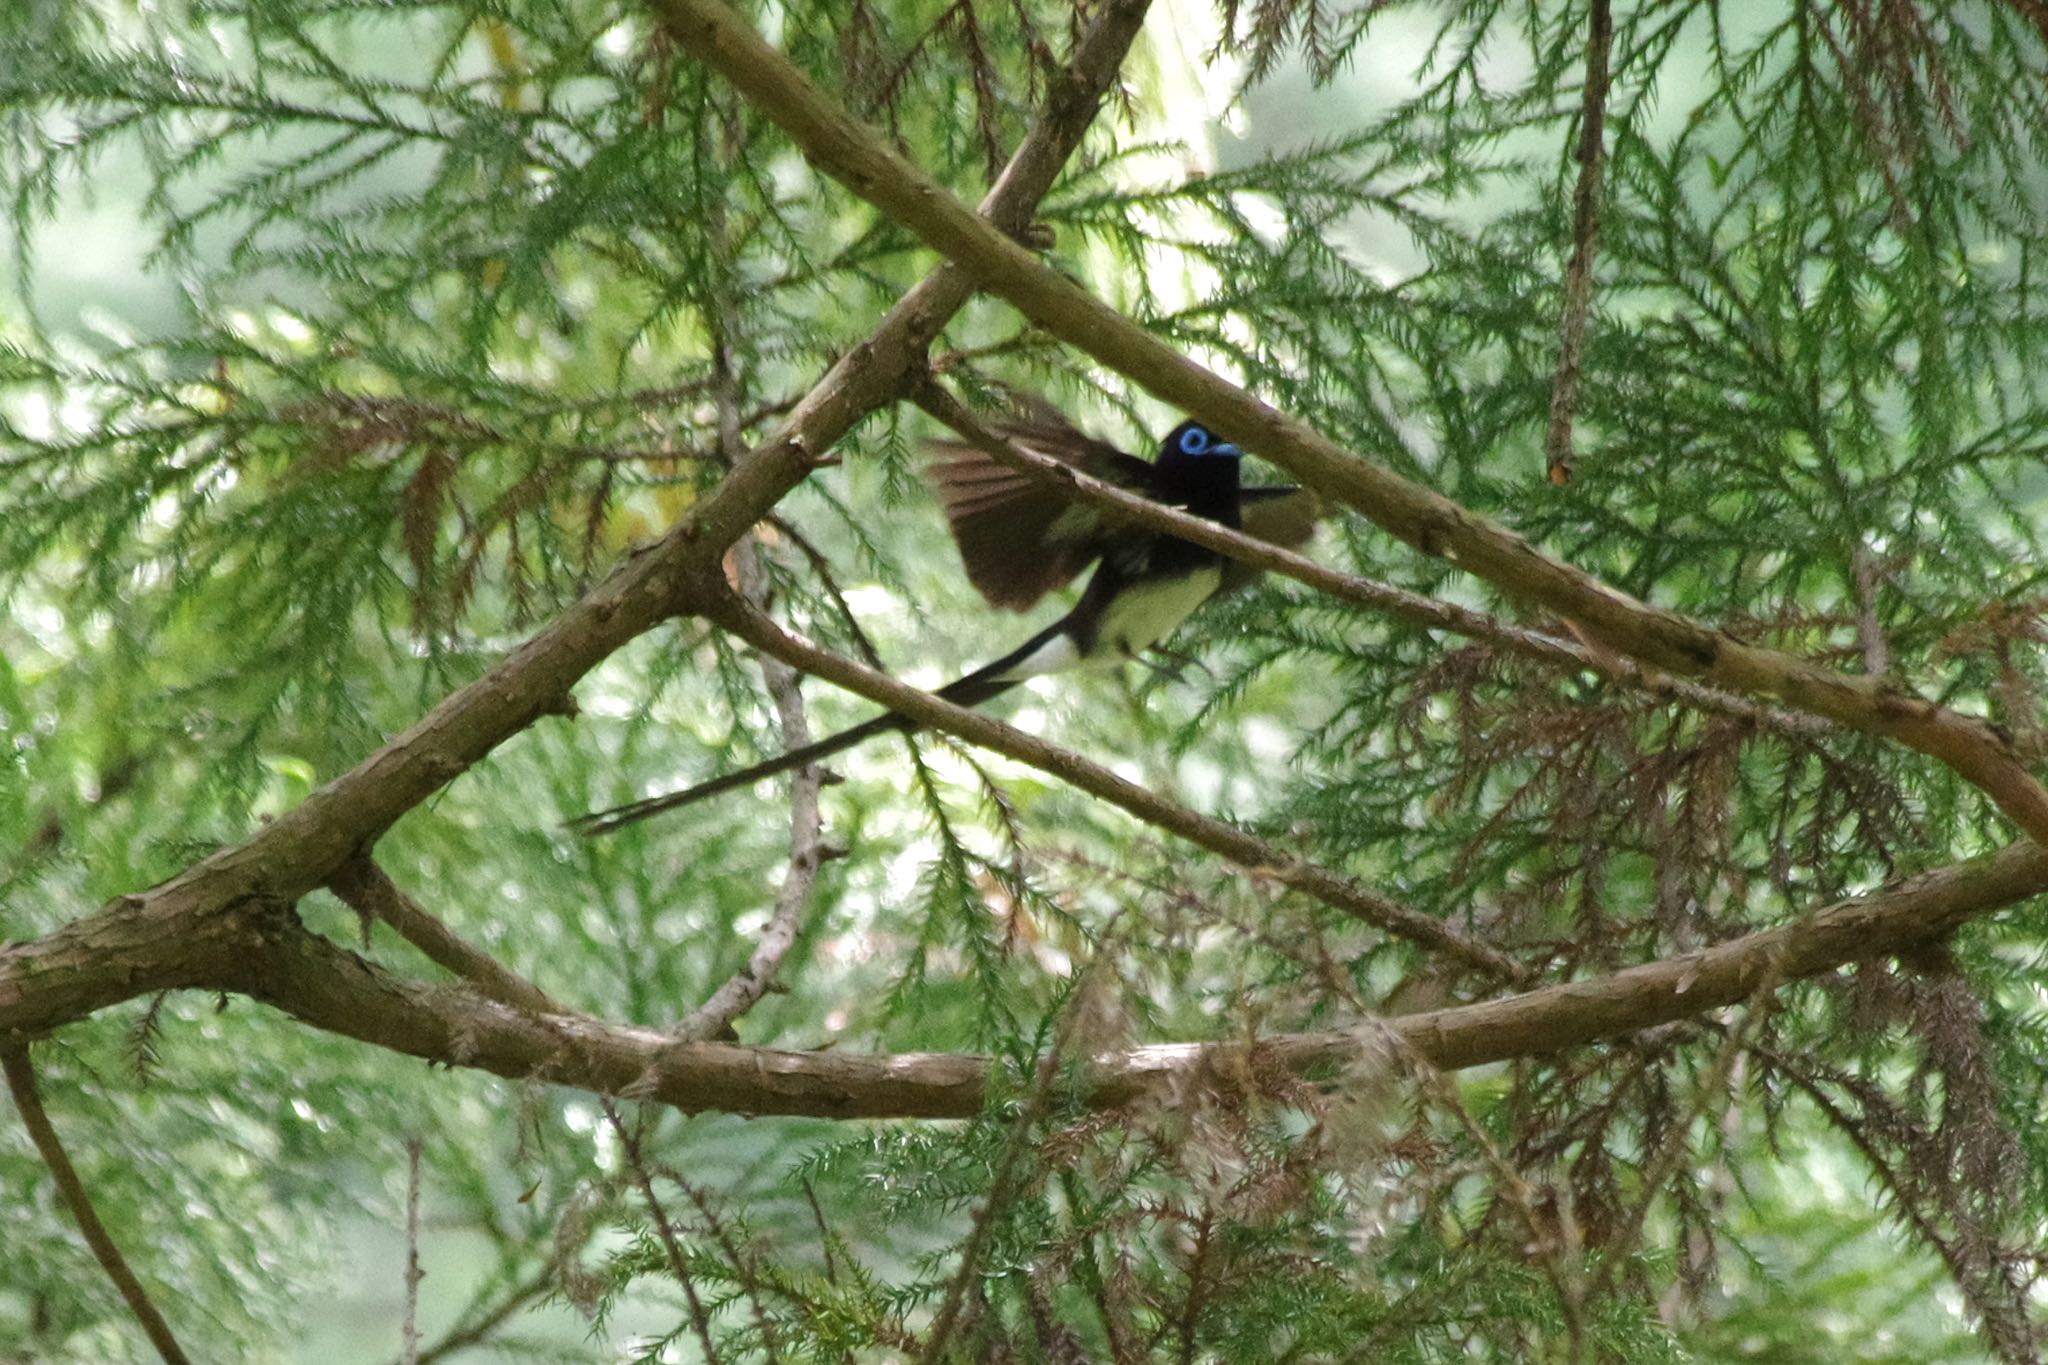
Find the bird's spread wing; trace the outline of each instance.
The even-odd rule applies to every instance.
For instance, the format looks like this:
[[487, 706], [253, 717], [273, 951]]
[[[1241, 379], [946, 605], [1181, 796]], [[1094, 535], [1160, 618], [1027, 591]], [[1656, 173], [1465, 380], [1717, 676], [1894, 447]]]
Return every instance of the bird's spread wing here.
[[[1022, 611], [1036, 604], [1045, 594], [1068, 583], [1098, 557], [1116, 515], [1075, 501], [1056, 488], [1005, 466], [975, 446], [955, 440], [931, 440], [928, 446], [941, 457], [927, 467], [971, 582], [992, 606]], [[1155, 478], [1151, 464], [1077, 431], [1041, 400], [1019, 394], [1015, 417], [990, 422], [990, 427], [1022, 447], [1064, 463], [1085, 474], [1153, 497]]]
[[[1241, 529], [1248, 535], [1286, 549], [1297, 549], [1310, 539], [1322, 514], [1321, 500], [1312, 491], [1293, 486], [1246, 487], [1240, 491]], [[1226, 561], [1219, 594], [1242, 588], [1254, 580], [1260, 571], [1239, 561]]]

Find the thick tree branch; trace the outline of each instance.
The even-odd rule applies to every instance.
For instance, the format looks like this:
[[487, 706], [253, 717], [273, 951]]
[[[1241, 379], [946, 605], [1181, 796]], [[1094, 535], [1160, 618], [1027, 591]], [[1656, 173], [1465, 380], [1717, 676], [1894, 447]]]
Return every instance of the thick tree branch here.
[[731, 595], [706, 609], [710, 618], [760, 650], [930, 726], [961, 737], [1043, 770], [1153, 825], [1312, 896], [1386, 932], [1447, 955], [1502, 982], [1526, 982], [1533, 973], [1512, 958], [1429, 916], [1308, 862], [1231, 825], [1186, 808], [1081, 757], [971, 709], [959, 707], [791, 634], [745, 602]]
[[[517, 1079], [535, 1078], [611, 1095], [658, 1101], [685, 1110], [859, 1118], [965, 1119], [982, 1111], [989, 1059], [957, 1054], [864, 1055], [841, 1051], [792, 1052], [708, 1042], [679, 1044], [662, 1032], [572, 1016], [537, 1016], [463, 990], [406, 982], [305, 931], [290, 914], [253, 909], [237, 917], [242, 943], [229, 975], [208, 985], [242, 991], [319, 1028], [398, 1052]], [[1977, 918], [2048, 890], [2048, 850], [2023, 842], [1991, 855], [1919, 875], [1903, 884], [1818, 910], [1797, 923], [1600, 978], [1561, 984], [1493, 1001], [1392, 1018], [1383, 1024], [1432, 1066], [1453, 1070], [1553, 1052], [1687, 1018], [1746, 999], [1774, 972], [1789, 982], [1912, 949]], [[1317, 1074], [1341, 1067], [1377, 1046], [1371, 1036], [1334, 1030], [1241, 1041], [1155, 1045], [1103, 1053], [1094, 1058], [1089, 1103], [1108, 1108], [1205, 1076], [1240, 1077], [1270, 1067]]]
[[[537, 1078], [610, 1095], [657, 1100], [682, 1109], [834, 1117], [963, 1118], [980, 1112], [989, 1065], [986, 1058], [952, 1054], [859, 1055], [847, 1052], [789, 1052], [712, 1043], [682, 1044], [657, 1030], [613, 1025], [582, 1016], [540, 1015], [490, 1000], [470, 989], [405, 981], [305, 931], [289, 911], [251, 900], [202, 922], [220, 948], [189, 963], [192, 979], [169, 984], [242, 992], [322, 1029], [393, 1051], [518, 1079]], [[1802, 922], [1604, 977], [1386, 1021], [1422, 1057], [1447, 1070], [1542, 1054], [1679, 1020], [1744, 1000], [1773, 969], [1790, 981], [1907, 950], [1945, 935], [1963, 923], [2048, 891], [2048, 851], [2028, 842], [1817, 911]], [[1163, 1044], [1096, 1057], [1091, 1102], [1104, 1107], [1128, 1102], [1157, 1085], [1204, 1074], [1239, 1075], [1254, 1061], [1306, 1072], [1338, 1066], [1358, 1055], [1361, 1041], [1349, 1032], [1276, 1036], [1258, 1043]], [[0, 1010], [0, 1033], [18, 1036], [70, 1021], [78, 990], [71, 973], [22, 976]], [[144, 936], [103, 946], [94, 965], [112, 980], [147, 975], [162, 950]]]
[[1547, 607], [1572, 621], [1598, 644], [1646, 665], [1761, 696], [1906, 744], [1941, 761], [1981, 789], [2034, 839], [2048, 842], [2048, 794], [1994, 728], [1878, 678], [1844, 674], [1744, 641], [1670, 611], [1650, 606], [1535, 548], [1518, 535], [1385, 467], [1363, 460], [1175, 351], [989, 225], [822, 92], [721, 0], [651, 0], [677, 44], [726, 78], [792, 138], [808, 160], [900, 223], [1050, 333], [1216, 428], [1425, 553], [1445, 558], [1517, 598]]
[[[121, 1000], [209, 980], [235, 954], [242, 909], [294, 901], [323, 882], [406, 813], [537, 718], [559, 711], [573, 684], [611, 653], [690, 605], [710, 582], [722, 590], [719, 567], [724, 550], [771, 508], [851, 426], [922, 373], [929, 344], [972, 292], [964, 273], [943, 265], [907, 294], [865, 341], [841, 359], [795, 408], [774, 437], [748, 454], [669, 534], [629, 558], [600, 585], [478, 680], [448, 696], [410, 729], [238, 845], [220, 851], [143, 894], [123, 897], [37, 941], [0, 948], [0, 1040], [61, 1025]], [[1071, 70], [1051, 83], [1046, 106], [984, 204], [993, 224], [1005, 231], [1020, 230], [1087, 129], [1143, 18], [1150, 0], [1110, 0], [1075, 47]]]

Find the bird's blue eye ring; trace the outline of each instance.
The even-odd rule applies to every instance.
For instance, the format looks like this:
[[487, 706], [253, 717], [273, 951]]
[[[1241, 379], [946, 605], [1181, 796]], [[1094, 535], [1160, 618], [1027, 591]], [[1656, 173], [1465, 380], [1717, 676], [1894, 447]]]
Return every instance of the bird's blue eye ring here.
[[1211, 443], [1210, 434], [1201, 427], [1191, 426], [1182, 435], [1179, 442], [1181, 452], [1188, 455], [1200, 455], [1208, 449]]

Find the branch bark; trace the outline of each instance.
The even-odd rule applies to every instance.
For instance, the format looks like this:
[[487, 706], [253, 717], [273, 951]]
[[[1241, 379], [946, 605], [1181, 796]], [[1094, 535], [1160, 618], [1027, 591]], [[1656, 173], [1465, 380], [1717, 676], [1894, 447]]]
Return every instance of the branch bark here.
[[[244, 841], [212, 855], [144, 893], [119, 898], [39, 940], [0, 947], [0, 1044], [17, 1041], [135, 996], [215, 981], [241, 949], [249, 912], [292, 901], [325, 882], [401, 817], [539, 717], [562, 712], [571, 686], [612, 652], [723, 586], [719, 566], [724, 551], [806, 475], [851, 426], [922, 374], [929, 345], [973, 291], [967, 275], [951, 265], [938, 267], [898, 303], [866, 341], [841, 358], [786, 418], [774, 437], [754, 449], [662, 539], [635, 552], [599, 586], [479, 679], [450, 695], [401, 735]], [[1148, 9], [1149, 0], [1109, 0], [1077, 44], [1070, 70], [1052, 82], [1042, 111], [983, 205], [995, 229], [1021, 231], [1089, 125]]]
[[977, 711], [955, 705], [793, 635], [741, 599], [731, 595], [705, 609], [711, 619], [760, 650], [919, 721], [1046, 771], [1146, 822], [1301, 891], [1387, 933], [1453, 957], [1499, 981], [1523, 984], [1533, 973], [1507, 955], [1455, 930], [1448, 924], [1304, 860], [1234, 826], [1179, 805], [1092, 762]]
[[1596, 643], [1643, 664], [1786, 704], [1899, 742], [1935, 758], [1978, 787], [2032, 838], [2048, 843], [2048, 794], [1995, 728], [1881, 679], [1840, 673], [1775, 650], [1755, 646], [1677, 613], [1650, 606], [1535, 548], [1528, 541], [1442, 495], [1354, 454], [1171, 349], [977, 216], [811, 83], [786, 56], [772, 48], [721, 0], [651, 0], [678, 45], [724, 77], [789, 135], [811, 164], [845, 184], [1050, 333], [1210, 425], [1427, 554], [1445, 558], [1522, 601], [1545, 606], [1572, 621]]
[[[397, 1052], [522, 1080], [539, 1079], [609, 1095], [659, 1101], [683, 1110], [848, 1118], [968, 1119], [982, 1110], [991, 1062], [974, 1055], [793, 1052], [709, 1042], [678, 1044], [665, 1033], [577, 1016], [535, 1015], [461, 989], [403, 981], [303, 929], [290, 914], [253, 908], [239, 916], [242, 944], [222, 978], [202, 984], [242, 992], [319, 1028]], [[1794, 924], [1606, 976], [1384, 1021], [1416, 1054], [1445, 1071], [1540, 1055], [1680, 1020], [1748, 999], [1773, 972], [1787, 983], [1913, 949], [1976, 919], [2048, 890], [2048, 850], [2022, 843], [1815, 911]], [[1269, 1067], [1316, 1074], [1339, 1069], [1377, 1047], [1370, 1030], [1278, 1035], [1261, 1040], [1154, 1045], [1097, 1054], [1087, 1092], [1090, 1105], [1107, 1109], [1204, 1076], [1241, 1077]]]

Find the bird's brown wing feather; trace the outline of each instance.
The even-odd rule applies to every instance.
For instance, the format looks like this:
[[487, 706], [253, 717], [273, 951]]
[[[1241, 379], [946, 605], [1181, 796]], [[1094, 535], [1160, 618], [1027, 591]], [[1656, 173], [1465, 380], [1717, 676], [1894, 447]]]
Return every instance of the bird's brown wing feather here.
[[[1310, 490], [1289, 486], [1243, 488], [1240, 493], [1241, 529], [1248, 535], [1286, 549], [1298, 549], [1312, 537], [1323, 510], [1321, 500]], [[1238, 561], [1232, 560], [1225, 563], [1219, 594], [1235, 591], [1254, 581], [1261, 571]]]
[[[1022, 611], [1074, 578], [1099, 556], [1105, 534], [1117, 523], [1114, 514], [1077, 502], [1055, 487], [1004, 466], [978, 447], [953, 439], [933, 439], [926, 444], [939, 456], [927, 468], [971, 581], [993, 607]], [[1154, 477], [1151, 465], [1074, 429], [1044, 401], [1018, 394], [1016, 417], [989, 422], [990, 428], [1023, 447], [1099, 478], [1149, 495]]]

